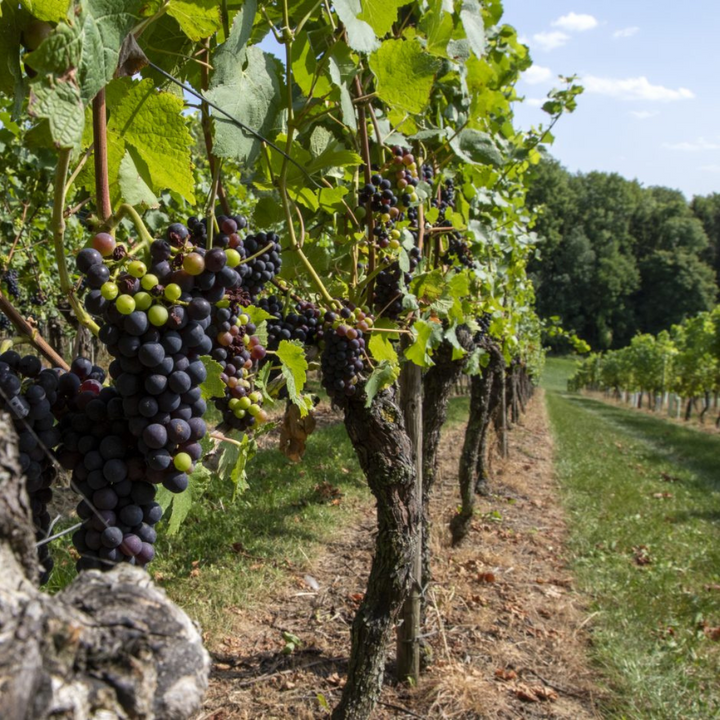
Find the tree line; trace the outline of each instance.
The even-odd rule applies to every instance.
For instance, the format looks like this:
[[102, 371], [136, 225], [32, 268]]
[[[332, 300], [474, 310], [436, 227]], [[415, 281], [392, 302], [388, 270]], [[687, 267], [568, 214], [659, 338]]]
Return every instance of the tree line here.
[[688, 201], [680, 191], [664, 187], [644, 187], [636, 180], [628, 180], [615, 173], [594, 172], [571, 174], [555, 159], [547, 157], [536, 168], [526, 202], [536, 213], [535, 230], [541, 239], [539, 252], [528, 266], [537, 293], [537, 311], [542, 318], [561, 317], [564, 326], [598, 350], [625, 347], [637, 333], [656, 334], [700, 312], [711, 310], [717, 298], [720, 278], [720, 194], [716, 193]]

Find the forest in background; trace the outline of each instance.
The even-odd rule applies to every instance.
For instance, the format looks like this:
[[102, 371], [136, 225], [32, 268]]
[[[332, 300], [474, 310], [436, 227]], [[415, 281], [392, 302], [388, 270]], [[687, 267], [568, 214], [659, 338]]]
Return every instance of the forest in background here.
[[559, 317], [564, 327], [574, 332], [596, 350], [624, 347], [638, 332], [654, 334], [716, 305], [720, 275], [720, 193], [697, 197], [689, 203], [679, 190], [662, 187], [644, 187], [615, 173], [594, 172], [572, 174], [553, 158], [548, 157], [538, 164], [526, 203], [538, 214], [534, 230], [541, 239], [538, 252], [528, 267], [535, 287], [538, 314], [544, 318]]

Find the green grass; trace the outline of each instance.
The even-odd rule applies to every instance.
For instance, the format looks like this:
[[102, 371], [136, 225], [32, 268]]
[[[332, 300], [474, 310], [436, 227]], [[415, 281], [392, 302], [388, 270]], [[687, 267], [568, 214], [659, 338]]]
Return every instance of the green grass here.
[[[720, 591], [711, 587], [720, 584], [720, 439], [653, 417], [579, 396], [559, 392], [569, 361], [550, 359], [546, 379], [547, 403], [556, 443], [556, 465], [570, 522], [570, 549], [579, 586], [593, 600], [593, 651], [614, 697], [607, 711], [609, 717], [638, 718], [720, 718], [720, 643], [705, 636], [703, 626], [720, 626]], [[637, 562], [644, 555], [650, 559], [649, 565]], [[656, 497], [667, 492], [672, 497]]]
[[574, 357], [569, 357], [547, 357], [541, 381], [541, 386], [548, 391], [565, 392], [567, 389], [567, 381], [570, 376], [574, 374], [578, 359]]

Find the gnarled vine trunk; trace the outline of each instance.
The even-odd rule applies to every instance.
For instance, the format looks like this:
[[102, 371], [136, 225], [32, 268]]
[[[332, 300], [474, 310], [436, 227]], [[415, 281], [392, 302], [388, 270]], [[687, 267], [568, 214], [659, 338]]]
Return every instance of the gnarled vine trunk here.
[[81, 574], [67, 589], [52, 597], [37, 589], [38, 568], [29, 502], [18, 465], [14, 431], [6, 417], [0, 417], [0, 614], [0, 714], [4, 720], [131, 718], [178, 720], [190, 717], [200, 706], [206, 690], [210, 663], [199, 634], [187, 616], [153, 585], [144, 570], [124, 564], [107, 573], [92, 571]]
[[[435, 363], [423, 376], [423, 478], [422, 511], [423, 536], [422, 549], [422, 584], [425, 589], [431, 580], [430, 530], [432, 525], [429, 510], [430, 499], [437, 475], [438, 463], [438, 450], [442, 428], [446, 421], [449, 398], [459, 380], [466, 362], [466, 356], [457, 360], [452, 359], [453, 349], [449, 342], [444, 342], [437, 350], [433, 358]], [[457, 332], [458, 342], [468, 353], [472, 348], [472, 337], [466, 326], [461, 326]]]
[[396, 399], [393, 388], [379, 392], [368, 409], [363, 397], [350, 398], [344, 409], [346, 429], [370, 488], [377, 501], [377, 516], [378, 528], [374, 556], [365, 596], [356, 614], [352, 629], [352, 643], [347, 680], [340, 703], [333, 711], [334, 720], [358, 720], [368, 718], [374, 709], [382, 688], [387, 642], [410, 587], [414, 554], [418, 549], [418, 529], [420, 525], [420, 500], [415, 490], [415, 470], [412, 449]]
[[504, 360], [499, 349], [489, 338], [483, 338], [481, 345], [489, 354], [490, 361], [481, 373], [471, 378], [471, 389], [469, 415], [459, 466], [459, 481], [461, 501], [460, 511], [451, 519], [450, 528], [453, 545], [457, 545], [465, 538], [469, 530], [473, 515], [475, 502], [475, 494], [478, 481], [477, 471], [486, 472], [485, 460], [487, 431], [491, 420], [493, 397], [497, 403], [500, 397], [498, 390], [504, 375]]

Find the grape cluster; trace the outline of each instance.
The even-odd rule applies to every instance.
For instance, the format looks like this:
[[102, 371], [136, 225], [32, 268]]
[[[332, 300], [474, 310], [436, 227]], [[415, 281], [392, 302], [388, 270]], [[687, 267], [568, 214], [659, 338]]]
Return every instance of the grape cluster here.
[[8, 293], [12, 298], [16, 299], [20, 297], [20, 289], [18, 281], [18, 275], [17, 270], [11, 269], [4, 272], [2, 279], [6, 286]]
[[402, 312], [403, 286], [407, 286], [410, 282], [412, 273], [416, 268], [420, 259], [420, 249], [414, 246], [409, 253], [409, 272], [403, 272], [397, 261], [392, 262], [382, 269], [377, 275], [373, 293], [373, 305], [377, 313], [394, 320], [398, 318]]
[[[58, 377], [55, 412], [60, 419], [61, 444], [57, 453], [59, 461], [65, 469], [72, 471], [72, 487], [82, 498], [76, 510], [84, 524], [73, 535], [73, 543], [80, 556], [77, 569], [109, 569], [119, 562], [145, 565], [154, 558], [155, 526], [162, 516], [162, 509], [155, 499], [156, 483], [161, 480], [167, 485], [172, 476], [151, 469], [165, 464], [151, 454], [144, 456], [132, 420], [126, 417], [126, 399], [115, 387], [103, 387], [100, 380], [95, 378], [92, 364], [86, 358], [75, 358], [69, 372]], [[165, 458], [166, 454], [158, 451], [158, 458]]]
[[[469, 247], [465, 241], [456, 233], [452, 233], [449, 237], [449, 242], [447, 251], [443, 255], [442, 260], [445, 265], [460, 265], [467, 268], [475, 268], [476, 264]], [[442, 221], [437, 225], [442, 226], [452, 227], [450, 221]]]
[[10, 321], [4, 313], [0, 312], [0, 331], [4, 331], [9, 329], [13, 326]]
[[34, 306], [40, 307], [44, 306], [47, 302], [47, 298], [45, 294], [40, 289], [30, 297], [30, 304]]
[[222, 414], [223, 422], [237, 430], [246, 431], [268, 421], [268, 415], [262, 407], [263, 399], [262, 393], [253, 389], [251, 378], [252, 372], [266, 356], [266, 349], [255, 334], [256, 328], [248, 315], [240, 311], [240, 306], [235, 302], [231, 302], [228, 308], [214, 308], [212, 324], [207, 330], [215, 339], [215, 345], [210, 356], [222, 366], [221, 379], [225, 386], [225, 396], [214, 400], [216, 406]]
[[451, 179], [447, 179], [440, 191], [440, 198], [433, 198], [432, 205], [438, 208], [440, 221], [444, 220], [447, 209], [454, 210], [455, 208], [455, 192], [454, 181]]
[[324, 332], [324, 347], [321, 359], [322, 383], [329, 396], [336, 402], [340, 402], [345, 398], [354, 396], [358, 391], [358, 384], [361, 379], [365, 364], [366, 349], [364, 335], [372, 324], [372, 320], [361, 311], [343, 307], [339, 315], [329, 310], [325, 315], [325, 321], [331, 326]]
[[268, 350], [277, 350], [282, 340], [297, 340], [306, 345], [313, 345], [322, 339], [323, 334], [322, 323], [319, 310], [311, 303], [302, 301], [295, 304], [290, 312], [284, 314], [284, 304], [282, 298], [276, 295], [272, 295], [258, 300], [257, 306], [274, 317], [267, 321], [268, 343]]
[[[50, 407], [56, 400], [58, 377], [54, 371], [42, 368], [41, 360], [31, 355], [23, 357], [13, 350], [0, 354], [0, 409], [10, 412], [18, 437], [19, 461], [29, 495], [37, 542], [43, 539], [48, 535], [51, 520], [47, 507], [52, 498], [52, 485], [58, 475], [52, 450], [58, 443], [61, 436]], [[38, 556], [43, 569], [40, 580], [42, 584], [46, 582], [54, 565], [47, 544], [38, 546]]]
[[484, 337], [488, 335], [489, 330], [492, 320], [492, 316], [488, 313], [484, 313], [483, 315], [477, 318], [478, 330], [474, 337], [474, 342], [479, 343], [482, 339]]
[[421, 167], [421, 174], [423, 182], [432, 183], [434, 176], [434, 171], [433, 166], [427, 163], [423, 163]]
[[[220, 233], [214, 235], [213, 241], [213, 245], [217, 247], [233, 247], [233, 242], [237, 248], [237, 241], [241, 238], [237, 234], [239, 230], [243, 230], [247, 227], [248, 223], [247, 219], [243, 216], [238, 215], [229, 217], [224, 215], [220, 215], [216, 217]], [[187, 228], [191, 234], [195, 245], [206, 246], [207, 240], [207, 218], [198, 219], [194, 216], [188, 219]], [[238, 236], [235, 238], [231, 237], [234, 235]]]
[[[115, 387], [122, 400], [123, 416], [129, 422], [129, 429], [146, 461], [151, 482], [162, 482], [171, 492], [182, 492], [188, 485], [187, 474], [201, 455], [199, 441], [206, 431], [202, 416], [207, 409], [199, 387], [208, 374], [199, 356], [210, 354], [214, 341], [205, 333], [211, 322], [212, 304], [205, 298], [183, 290], [174, 282], [159, 289], [157, 276], [148, 274], [143, 263], [133, 260], [115, 284], [107, 282], [100, 289], [104, 303], [100, 316], [104, 322], [98, 336], [114, 359], [108, 368]], [[89, 276], [96, 266], [107, 268], [88, 248], [78, 254], [78, 269]], [[97, 314], [98, 307], [85, 303], [89, 311]]]

